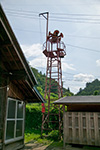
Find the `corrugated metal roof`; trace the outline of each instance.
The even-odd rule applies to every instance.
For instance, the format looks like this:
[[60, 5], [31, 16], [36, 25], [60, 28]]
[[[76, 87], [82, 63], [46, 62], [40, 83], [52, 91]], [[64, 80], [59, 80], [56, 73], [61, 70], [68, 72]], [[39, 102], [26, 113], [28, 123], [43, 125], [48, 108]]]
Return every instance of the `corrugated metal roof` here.
[[75, 104], [100, 104], [100, 96], [66, 96], [68, 97], [64, 97], [54, 102], [54, 104], [68, 104], [66, 105]]

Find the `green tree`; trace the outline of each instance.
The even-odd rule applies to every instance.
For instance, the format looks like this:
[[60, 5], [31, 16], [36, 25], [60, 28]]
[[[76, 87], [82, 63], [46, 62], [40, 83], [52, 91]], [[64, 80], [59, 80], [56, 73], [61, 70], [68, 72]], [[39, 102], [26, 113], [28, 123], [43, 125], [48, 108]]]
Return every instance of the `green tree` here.
[[[42, 74], [41, 70], [40, 72], [36, 69], [32, 67], [31, 68], [38, 82], [37, 88], [41, 94], [43, 96], [44, 96], [45, 84], [46, 75], [44, 74]], [[52, 100], [54, 97], [54, 99], [58, 98], [58, 90], [57, 85], [58, 85], [57, 81], [53, 80], [51, 81], [51, 85], [53, 85], [53, 89], [51, 89], [51, 94]], [[72, 92], [71, 94], [69, 87], [68, 89], [64, 88], [63, 89], [63, 95], [66, 96], [70, 96], [74, 94]], [[53, 94], [54, 93], [56, 94]]]
[[86, 87], [83, 89], [80, 88], [79, 92], [75, 95], [100, 95], [100, 81], [97, 79], [94, 80], [94, 81], [90, 83], [86, 83]]
[[94, 91], [93, 95], [99, 95], [99, 91], [97, 90], [95, 91]]

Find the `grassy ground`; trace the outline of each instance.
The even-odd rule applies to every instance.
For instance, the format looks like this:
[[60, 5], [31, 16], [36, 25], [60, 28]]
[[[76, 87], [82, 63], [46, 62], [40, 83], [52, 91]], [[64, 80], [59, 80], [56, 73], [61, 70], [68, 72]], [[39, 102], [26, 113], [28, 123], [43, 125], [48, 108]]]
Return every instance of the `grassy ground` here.
[[26, 131], [25, 136], [25, 140], [26, 146], [25, 150], [28, 149], [28, 145], [30, 149], [31, 150], [35, 149], [38, 150], [38, 149], [45, 150], [100, 150], [100, 147], [83, 146], [77, 145], [66, 145], [66, 148], [63, 148], [63, 140], [57, 140], [57, 130], [54, 134], [54, 132], [49, 133], [49, 137], [45, 138], [41, 138], [41, 132], [36, 130], [28, 130], [30, 131]]
[[[61, 145], [61, 147], [63, 143], [61, 139], [61, 141], [58, 140], [58, 134], [59, 134], [57, 130], [55, 131], [53, 131], [48, 134], [49, 136], [45, 138], [43, 138], [45, 137], [41, 138], [41, 131], [37, 130], [28, 130], [26, 131], [25, 132], [25, 143], [29, 142], [30, 141], [36, 141], [41, 144], [47, 145], [53, 143], [59, 146]], [[45, 136], [45, 134], [42, 135]]]

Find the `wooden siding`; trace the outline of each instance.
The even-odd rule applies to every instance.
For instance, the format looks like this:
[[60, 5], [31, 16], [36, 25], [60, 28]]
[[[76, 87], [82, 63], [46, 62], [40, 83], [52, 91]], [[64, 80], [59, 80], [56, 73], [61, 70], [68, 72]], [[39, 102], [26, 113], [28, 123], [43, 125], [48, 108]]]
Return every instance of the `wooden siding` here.
[[[8, 97], [14, 98], [17, 99], [25, 100], [25, 98], [23, 94], [18, 88], [16, 85], [11, 82], [10, 82], [9, 86]], [[26, 92], [27, 92], [27, 91], [26, 90]]]
[[5, 88], [2, 90], [0, 90], [0, 143], [2, 143], [4, 139], [5, 123], [6, 109], [6, 100], [7, 96], [6, 98], [7, 94], [6, 96], [7, 91], [6, 93], [7, 89]]
[[7, 78], [6, 74], [3, 74], [4, 70], [4, 67], [2, 63], [2, 57], [0, 54], [0, 149], [2, 149], [2, 143], [4, 142], [5, 128], [5, 124], [6, 110], [7, 96], [7, 82], [8, 78]]
[[64, 112], [64, 146], [67, 143], [72, 144], [76, 144], [89, 145], [100, 146], [100, 112]]
[[18, 150], [24, 147], [24, 139], [21, 140], [13, 142], [10, 143], [5, 145], [5, 150]]

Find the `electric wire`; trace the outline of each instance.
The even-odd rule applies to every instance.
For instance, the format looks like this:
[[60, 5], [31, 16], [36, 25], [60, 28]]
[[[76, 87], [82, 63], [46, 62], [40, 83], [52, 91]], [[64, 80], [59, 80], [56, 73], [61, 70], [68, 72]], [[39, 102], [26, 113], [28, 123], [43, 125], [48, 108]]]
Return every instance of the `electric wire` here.
[[68, 37], [67, 38], [71, 37], [72, 38], [79, 38], [92, 39], [96, 39], [97, 40], [98, 39], [99, 41], [100, 37], [96, 37], [86, 36], [76, 35], [64, 34]]
[[55, 15], [68, 16], [85, 16], [85, 17], [89, 16], [94, 17], [92, 16], [96, 17], [100, 17], [99, 13], [98, 15], [94, 14], [80, 14], [68, 13], [57, 13], [51, 12], [53, 13], [49, 13]]
[[[69, 18], [64, 17], [60, 17], [54, 16], [52, 17], [51, 15], [50, 20], [53, 21], [59, 21], [66, 22], [81, 23], [87, 23], [96, 24], [100, 24], [100, 17], [99, 19], [95, 18], [97, 19], [93, 18], [95, 19], [91, 18], [72, 18], [67, 17]], [[21, 17], [27, 18], [31, 19], [29, 18], [35, 19], [39, 19], [37, 18], [37, 14], [38, 13], [34, 12], [36, 14], [33, 14], [32, 10], [31, 12], [27, 11], [26, 12], [24, 11], [19, 11], [19, 12], [12, 10], [14, 11], [10, 10], [7, 10], [7, 12], [10, 16]], [[85, 15], [86, 17], [89, 16], [89, 17], [94, 16], [100, 16], [100, 15]], [[72, 15], [74, 16], [74, 14], [69, 14]], [[81, 16], [82, 17], [82, 13]]]
[[80, 23], [83, 24], [81, 23], [85, 24], [83, 23], [92, 24], [98, 24], [96, 25], [100, 24], [100, 20], [99, 22], [93, 21], [83, 21], [71, 20], [59, 19], [50, 19], [50, 21], [57, 22], [61, 22], [59, 21], [63, 22], [67, 23], [65, 22], [69, 23], [67, 22], [72, 23]]
[[[74, 23], [81, 23], [85, 24], [83, 23], [92, 24], [98, 24], [96, 25], [100, 24], [100, 21], [89, 21], [79, 20], [81, 21], [75, 20], [68, 20], [69, 18], [67, 20], [63, 19], [51, 19], [50, 17], [50, 21], [57, 22], [63, 22], [67, 23], [65, 22]], [[11, 14], [7, 13], [11, 16], [14, 17], [20, 17], [25, 18], [38, 20], [39, 19], [35, 16], [31, 16], [27, 15], [27, 16], [23, 14], [17, 15], [19, 14]], [[42, 20], [43, 20], [43, 19], [42, 18]]]
[[[41, 17], [39, 17], [39, 28], [40, 32], [39, 30], [40, 36], [40, 43], [43, 43], [43, 38], [42, 34], [43, 34], [42, 30]], [[44, 33], [45, 33], [45, 32], [44, 31]]]
[[[75, 0], [75, 3], [67, 3], [67, 5], [68, 6], [76, 6], [74, 7], [79, 6], [83, 5], [81, 6], [86, 5], [86, 6], [88, 5], [91, 6], [89, 5], [93, 6], [91, 5], [95, 6], [93, 5], [99, 5], [100, 3], [98, 2], [90, 2], [90, 1], [86, 3], [87, 2], [83, 3], [77, 3]], [[46, 4], [44, 3], [40, 4], [38, 3], [34, 4], [36, 3], [32, 4], [26, 4], [28, 5], [23, 4], [23, 3], [19, 5], [18, 3], [17, 6], [24, 6], [22, 7], [29, 6], [35, 7], [38, 6], [49, 6], [47, 7], [51, 6], [49, 7], [54, 6], [54, 2], [52, 3]], [[66, 5], [62, 4], [63, 3], [59, 4], [57, 3], [56, 6], [61, 6], [59, 7], [63, 6], [61, 7], [66, 6]], [[15, 6], [15, 4], [10, 3], [9, 5], [9, 3], [6, 5]]]
[[[41, 18], [40, 16], [39, 18], [39, 23], [40, 35], [40, 43], [43, 43], [42, 31]], [[41, 56], [40, 60], [41, 66], [42, 64], [42, 58]], [[42, 68], [41, 67], [41, 69], [42, 69]]]
[[59, 17], [55, 16], [57, 17], [54, 16], [50, 18], [56, 19], [67, 20], [67, 19], [76, 20], [81, 20], [85, 21], [83, 20], [94, 21], [100, 21], [100, 19], [90, 18], [77, 18], [73, 17], [75, 18], [65, 17]]
[[[68, 37], [66, 38], [79, 38], [92, 39], [96, 39], [97, 40], [98, 39], [99, 41], [100, 37], [96, 37], [86, 36], [76, 35], [66, 34], [64, 35]], [[13, 29], [16, 30], [24, 32], [31, 32], [32, 34], [32, 32], [40, 34], [41, 31], [41, 34], [45, 34], [46, 33], [41, 30], [40, 31], [32, 30], [27, 29], [29, 30], [26, 29], [16, 28], [15, 28]], [[40, 22], [40, 24], [41, 24], [41, 23]]]
[[67, 46], [74, 47], [80, 49], [82, 49], [93, 52], [99, 52], [100, 54], [100, 51], [98, 50], [88, 48], [79, 46], [74, 45], [70, 44], [67, 43]]
[[[7, 10], [8, 14], [14, 15], [21, 15], [19, 16], [25, 15], [31, 17], [35, 16], [36, 18], [37, 14], [37, 13], [30, 11], [32, 12], [25, 11], [27, 12], [23, 11], [19, 12], [21, 11], [17, 12], [18, 11], [8, 11]], [[96, 21], [100, 21], [100, 19], [97, 19], [93, 18], [95, 19], [91, 18], [76, 18], [72, 17], [74, 18], [64, 17], [52, 16], [51, 18], [55, 19], [59, 19], [63, 20], [64, 18], [64, 20], [69, 19], [74, 20], [72, 19], [77, 20], [89, 20]], [[70, 13], [69, 15], [71, 15]], [[92, 14], [91, 16], [93, 16]], [[12, 14], [12, 13], [13, 13], [14, 14]], [[34, 13], [35, 13], [35, 14], [34, 15]], [[73, 15], [74, 17], [74, 14]], [[86, 15], [85, 14], [85, 16], [86, 16]], [[88, 15], [87, 14], [87, 16], [88, 16]]]
[[[80, 48], [80, 49], [85, 49], [85, 50], [94, 51], [94, 52], [100, 52], [99, 50], [89, 49], [89, 48], [84, 48], [85, 47], [75, 46], [75, 45], [67, 44], [67, 46], [71, 46], [71, 47]], [[33, 19], [37, 19], [37, 18], [33, 18], [33, 16], [31, 16]], [[73, 14], [68, 14], [68, 15], [73, 15]], [[22, 16], [25, 17], [22, 13]], [[12, 10], [13, 12], [14, 10]], [[22, 12], [24, 12], [23, 10]], [[33, 13], [31, 10], [32, 13]], [[19, 13], [19, 12], [16, 12]], [[33, 12], [36, 13], [36, 12]], [[77, 15], [77, 14], [74, 14]], [[14, 14], [13, 14], [14, 15]], [[16, 14], [15, 15], [16, 15]], [[18, 14], [17, 14], [18, 15]], [[21, 15], [21, 14], [20, 14]], [[81, 15], [82, 15], [82, 14]], [[88, 16], [88, 15], [87, 15]], [[22, 31], [22, 30], [21, 30]], [[31, 32], [31, 31], [30, 32]]]
[[[37, 33], [40, 34], [40, 31], [30, 30], [18, 28], [12, 28], [15, 30], [23, 32], [29, 32], [33, 34], [33, 33]], [[41, 34], [45, 34], [45, 32], [41, 32]]]
[[33, 19], [38, 20], [38, 17], [34, 16], [31, 16], [23, 14], [16, 14], [8, 13], [10, 16], [15, 17], [19, 17], [29, 19]]
[[8, 8], [4, 10], [7, 10], [5, 11], [12, 12], [16, 12], [20, 13], [21, 12], [26, 13], [39, 14], [39, 12], [34, 11], [22, 10], [9, 9]]
[[[100, 14], [95, 15], [97, 14], [81, 14], [67, 13], [59, 13], [51, 12], [53, 13], [49, 13], [55, 15], [68, 16], [87, 16], [85, 17], [89, 16], [94, 17], [92, 16], [98, 17], [99, 16], [100, 18]], [[39, 14], [41, 12], [36, 11], [38, 12], [34, 11], [28, 10], [20, 10], [16, 9], [18, 10], [14, 9], [10, 9], [6, 8], [5, 10], [8, 12], [14, 12], [21, 13], [19, 12], [28, 13], [35, 14]]]

